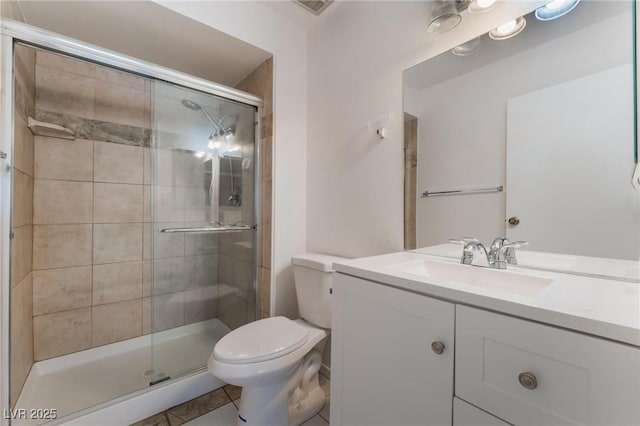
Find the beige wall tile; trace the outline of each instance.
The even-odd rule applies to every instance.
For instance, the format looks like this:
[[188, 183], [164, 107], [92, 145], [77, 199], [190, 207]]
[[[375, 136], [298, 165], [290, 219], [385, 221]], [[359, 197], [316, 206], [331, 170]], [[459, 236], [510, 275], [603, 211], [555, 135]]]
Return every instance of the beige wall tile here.
[[142, 299], [103, 305], [92, 307], [92, 346], [98, 346], [136, 337], [142, 335]]
[[152, 319], [151, 314], [152, 303], [151, 302], [151, 298], [147, 297], [142, 299], [142, 334], [145, 335], [151, 333], [151, 323]]
[[84, 308], [79, 309], [34, 317], [34, 353], [36, 361], [42, 360], [87, 349], [91, 347], [91, 308]]
[[187, 222], [210, 222], [214, 219], [213, 214], [213, 208], [205, 204], [206, 197], [204, 188], [185, 188], [184, 191], [185, 202], [184, 209], [184, 220]]
[[99, 80], [97, 80], [95, 87], [96, 104], [95, 119], [106, 122], [115, 123], [138, 127], [145, 127], [145, 94], [144, 90], [139, 90]]
[[94, 223], [111, 223], [142, 222], [143, 216], [143, 185], [100, 183], [94, 183], [93, 214]]
[[182, 292], [160, 295], [152, 297], [152, 313], [151, 331], [154, 332], [162, 331], [184, 325], [184, 293]]
[[93, 215], [93, 184], [89, 182], [83, 182], [41, 179], [35, 179], [34, 190], [34, 212], [33, 219], [35, 224], [69, 224], [92, 223]]
[[189, 289], [184, 292], [184, 300], [185, 305], [184, 310], [185, 320], [185, 324], [189, 324], [217, 317], [218, 285], [208, 285], [210, 286]]
[[93, 305], [98, 305], [134, 299], [142, 297], [142, 261], [117, 263], [93, 266]]
[[23, 117], [18, 114], [14, 114], [14, 167], [19, 170], [30, 176], [34, 176], [34, 138], [33, 133], [29, 130]]
[[13, 201], [12, 205], [13, 209], [12, 218], [12, 227], [17, 228], [25, 225], [29, 225], [33, 223], [33, 199], [34, 195], [33, 188], [33, 178], [25, 174], [18, 170], [14, 169], [13, 190]]
[[92, 282], [92, 270], [91, 266], [76, 267], [33, 271], [33, 305], [34, 315], [40, 315], [81, 308], [91, 306]]
[[30, 224], [13, 230], [14, 236], [11, 242], [11, 281], [12, 285], [16, 285], [19, 282], [32, 270], [33, 242], [33, 228]]
[[[168, 187], [183, 186], [184, 180], [184, 161], [185, 157], [183, 153], [171, 149], [163, 148], [158, 148], [151, 155], [152, 161], [154, 163], [156, 170], [161, 171], [157, 174], [155, 183], [152, 175], [151, 179], [151, 184]], [[151, 172], [153, 175], [153, 170]]]
[[95, 80], [91, 78], [41, 65], [36, 65], [36, 109], [42, 111], [49, 111], [79, 117], [93, 119], [95, 114]]
[[154, 221], [159, 222], [180, 222], [184, 221], [184, 188], [178, 187], [168, 187], [158, 186], [154, 188], [155, 192], [152, 201]]
[[25, 278], [14, 287], [11, 294], [11, 400], [12, 406], [14, 406], [33, 363], [33, 333], [32, 300], [32, 275], [28, 274]]
[[143, 297], [147, 297], [151, 295], [152, 283], [152, 261], [145, 260], [143, 263]]
[[218, 254], [219, 250], [218, 246], [219, 242], [219, 237], [215, 234], [197, 234], [185, 234], [185, 255]]
[[143, 147], [143, 181], [144, 185], [151, 185], [151, 149], [147, 147]]
[[88, 224], [81, 224], [79, 225], [35, 225], [33, 232], [33, 266], [35, 270], [87, 265], [91, 264], [92, 236], [92, 225]]
[[95, 74], [96, 79], [123, 86], [140, 90], [145, 90], [145, 79], [132, 74], [119, 71], [102, 66], [96, 66]]
[[153, 269], [152, 294], [154, 295], [178, 292], [184, 290], [186, 282], [184, 263], [185, 263], [184, 257], [178, 257], [174, 258], [153, 260]]
[[184, 261], [185, 267], [185, 288], [207, 287], [216, 283], [218, 274], [217, 275], [218, 258], [214, 255], [200, 255], [198, 256], [187, 256]]
[[36, 57], [36, 63], [60, 70], [88, 77], [94, 77], [95, 73], [95, 65], [89, 62], [75, 59], [59, 54], [48, 52], [44, 50], [37, 50]]
[[143, 147], [125, 145], [105, 142], [94, 142], [94, 181], [101, 182], [143, 184]]
[[101, 264], [142, 260], [142, 223], [136, 224], [95, 224], [93, 228], [93, 264]]
[[93, 142], [88, 140], [78, 139], [72, 141], [63, 139], [35, 136], [35, 177], [40, 178], [66, 180], [83, 181], [89, 182], [93, 180]]
[[253, 315], [251, 312], [250, 305], [244, 300], [234, 294], [227, 294], [219, 298], [218, 305], [218, 315], [221, 321], [225, 323], [230, 329], [235, 329], [253, 320]]

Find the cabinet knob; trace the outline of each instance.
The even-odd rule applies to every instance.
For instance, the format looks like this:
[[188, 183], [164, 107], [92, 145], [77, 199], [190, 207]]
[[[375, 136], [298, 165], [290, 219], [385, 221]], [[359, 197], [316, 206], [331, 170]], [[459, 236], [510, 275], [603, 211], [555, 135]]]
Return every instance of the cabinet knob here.
[[537, 381], [536, 376], [532, 373], [529, 372], [519, 373], [518, 379], [521, 385], [525, 388], [529, 390], [533, 390], [537, 388]]
[[440, 355], [444, 352], [445, 346], [442, 342], [438, 341], [434, 341], [431, 345], [432, 351], [436, 354]]
[[508, 219], [508, 223], [511, 225], [518, 225], [520, 223], [520, 219], [517, 217], [511, 217]]

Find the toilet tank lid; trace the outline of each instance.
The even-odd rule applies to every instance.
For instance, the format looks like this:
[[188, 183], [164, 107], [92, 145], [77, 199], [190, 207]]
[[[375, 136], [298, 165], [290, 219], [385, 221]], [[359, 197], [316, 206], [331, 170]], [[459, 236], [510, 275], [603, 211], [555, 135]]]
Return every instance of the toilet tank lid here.
[[333, 262], [338, 262], [347, 260], [347, 258], [324, 254], [314, 253], [306, 253], [298, 255], [292, 257], [292, 264], [294, 265], [303, 266], [325, 272], [333, 272], [334, 270], [332, 266]]

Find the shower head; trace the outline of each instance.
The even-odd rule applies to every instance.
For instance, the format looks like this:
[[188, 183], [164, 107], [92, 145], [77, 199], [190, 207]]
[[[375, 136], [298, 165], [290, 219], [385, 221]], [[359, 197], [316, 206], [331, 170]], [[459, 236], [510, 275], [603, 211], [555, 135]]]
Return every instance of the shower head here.
[[193, 101], [186, 99], [182, 99], [181, 104], [182, 102], [182, 105], [189, 109], [194, 111], [201, 110], [202, 110], [202, 106]]

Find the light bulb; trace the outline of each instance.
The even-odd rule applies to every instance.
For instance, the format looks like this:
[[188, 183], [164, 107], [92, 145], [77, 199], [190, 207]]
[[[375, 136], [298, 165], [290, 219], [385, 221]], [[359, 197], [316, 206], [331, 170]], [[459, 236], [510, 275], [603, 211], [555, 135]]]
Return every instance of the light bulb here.
[[489, 37], [494, 40], [504, 40], [508, 39], [517, 35], [523, 31], [526, 25], [526, 20], [523, 16], [516, 19], [505, 23], [499, 26], [493, 30], [489, 32]]
[[541, 7], [536, 10], [535, 13], [536, 18], [542, 21], [547, 21], [551, 20], [556, 19], [565, 15], [574, 9], [578, 4], [581, 0], [553, 0]]
[[203, 158], [205, 156], [205, 152], [199, 151], [197, 152], [194, 153], [194, 154], [196, 158]]
[[496, 28], [496, 32], [501, 35], [505, 35], [508, 34], [513, 31], [516, 27], [516, 20], [513, 20], [501, 25]]
[[497, 0], [476, 0], [476, 3], [479, 8], [484, 9], [488, 8], [492, 6], [496, 3]]
[[546, 8], [553, 11], [553, 10], [557, 10], [563, 7], [567, 4], [568, 4], [573, 0], [553, 0], [545, 5]]

